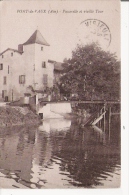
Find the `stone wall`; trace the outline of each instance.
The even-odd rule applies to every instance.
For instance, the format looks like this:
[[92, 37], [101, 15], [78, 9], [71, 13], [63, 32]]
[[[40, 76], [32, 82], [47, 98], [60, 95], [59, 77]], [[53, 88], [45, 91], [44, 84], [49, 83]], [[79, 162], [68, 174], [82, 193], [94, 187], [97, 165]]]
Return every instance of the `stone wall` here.
[[50, 106], [51, 111], [57, 113], [65, 113], [63, 114], [67, 113], [71, 113], [72, 111], [71, 107], [71, 103], [67, 102], [69, 103], [52, 103]]
[[50, 103], [49, 105], [49, 103], [45, 105], [40, 107], [38, 111], [38, 114], [43, 113], [43, 118], [61, 118], [64, 117], [60, 114], [65, 114], [70, 113], [72, 112], [71, 105], [70, 103]]

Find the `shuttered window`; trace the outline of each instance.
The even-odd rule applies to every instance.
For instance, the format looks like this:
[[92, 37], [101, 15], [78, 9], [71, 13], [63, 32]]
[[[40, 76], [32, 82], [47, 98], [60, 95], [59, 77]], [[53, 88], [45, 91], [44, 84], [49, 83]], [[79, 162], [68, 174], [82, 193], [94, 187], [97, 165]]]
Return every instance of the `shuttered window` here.
[[46, 62], [44, 62], [46, 61], [42, 62], [42, 68], [46, 68]]
[[49, 75], [45, 74], [43, 76], [43, 82], [44, 86], [47, 86], [48, 82], [48, 76]]
[[3, 84], [6, 85], [7, 83], [7, 77], [5, 75], [3, 78]]
[[9, 64], [8, 66], [8, 75], [9, 73]]
[[0, 70], [3, 70], [3, 64], [0, 64]]
[[25, 84], [25, 75], [20, 75], [19, 78], [19, 83], [21, 84]]
[[2, 98], [6, 98], [4, 97], [7, 96], [7, 91], [6, 90], [2, 90]]

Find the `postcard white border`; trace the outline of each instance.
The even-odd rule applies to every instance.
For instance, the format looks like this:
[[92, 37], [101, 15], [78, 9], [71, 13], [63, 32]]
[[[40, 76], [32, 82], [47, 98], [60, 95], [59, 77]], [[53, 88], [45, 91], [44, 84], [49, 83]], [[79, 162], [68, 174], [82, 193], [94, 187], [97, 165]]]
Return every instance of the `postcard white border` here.
[[129, 63], [129, 2], [122, 2], [121, 5], [121, 61], [122, 59], [121, 68], [121, 87], [122, 107], [121, 105], [122, 113], [121, 127], [122, 143], [122, 148], [121, 152], [122, 156], [122, 168], [121, 183], [121, 187], [117, 189], [77, 189], [71, 190], [73, 189], [66, 190], [62, 189], [48, 190], [47, 189], [37, 190], [31, 189], [33, 190], [11, 189], [1, 189], [0, 192], [1, 195], [17, 195], [29, 194], [34, 195], [37, 193], [38, 195], [42, 195], [43, 193], [49, 195], [49, 194], [58, 195], [63, 195], [67, 194], [74, 195], [78, 194], [83, 195], [85, 194], [90, 195], [110, 195], [128, 195], [129, 193], [129, 141], [129, 102], [129, 72], [129, 67], [128, 69]]

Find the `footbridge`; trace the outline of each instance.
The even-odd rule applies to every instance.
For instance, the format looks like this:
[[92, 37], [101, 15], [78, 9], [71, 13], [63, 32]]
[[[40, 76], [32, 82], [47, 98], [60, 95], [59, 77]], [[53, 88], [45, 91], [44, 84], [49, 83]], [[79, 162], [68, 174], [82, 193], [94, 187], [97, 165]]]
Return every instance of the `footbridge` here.
[[71, 100], [65, 101], [61, 100], [57, 101], [48, 101], [38, 100], [41, 102], [47, 104], [47, 103], [51, 104], [56, 103], [77, 103], [81, 104], [79, 103], [84, 104], [120, 104], [122, 103], [118, 100]]

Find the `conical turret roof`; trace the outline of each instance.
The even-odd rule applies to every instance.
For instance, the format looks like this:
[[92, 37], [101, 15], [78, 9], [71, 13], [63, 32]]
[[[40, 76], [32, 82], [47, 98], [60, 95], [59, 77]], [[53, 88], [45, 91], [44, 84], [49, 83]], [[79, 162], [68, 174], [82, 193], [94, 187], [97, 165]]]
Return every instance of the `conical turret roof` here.
[[26, 42], [22, 44], [25, 45], [34, 44], [35, 43], [43, 45], [50, 46], [44, 38], [41, 33], [37, 30], [36, 30]]

